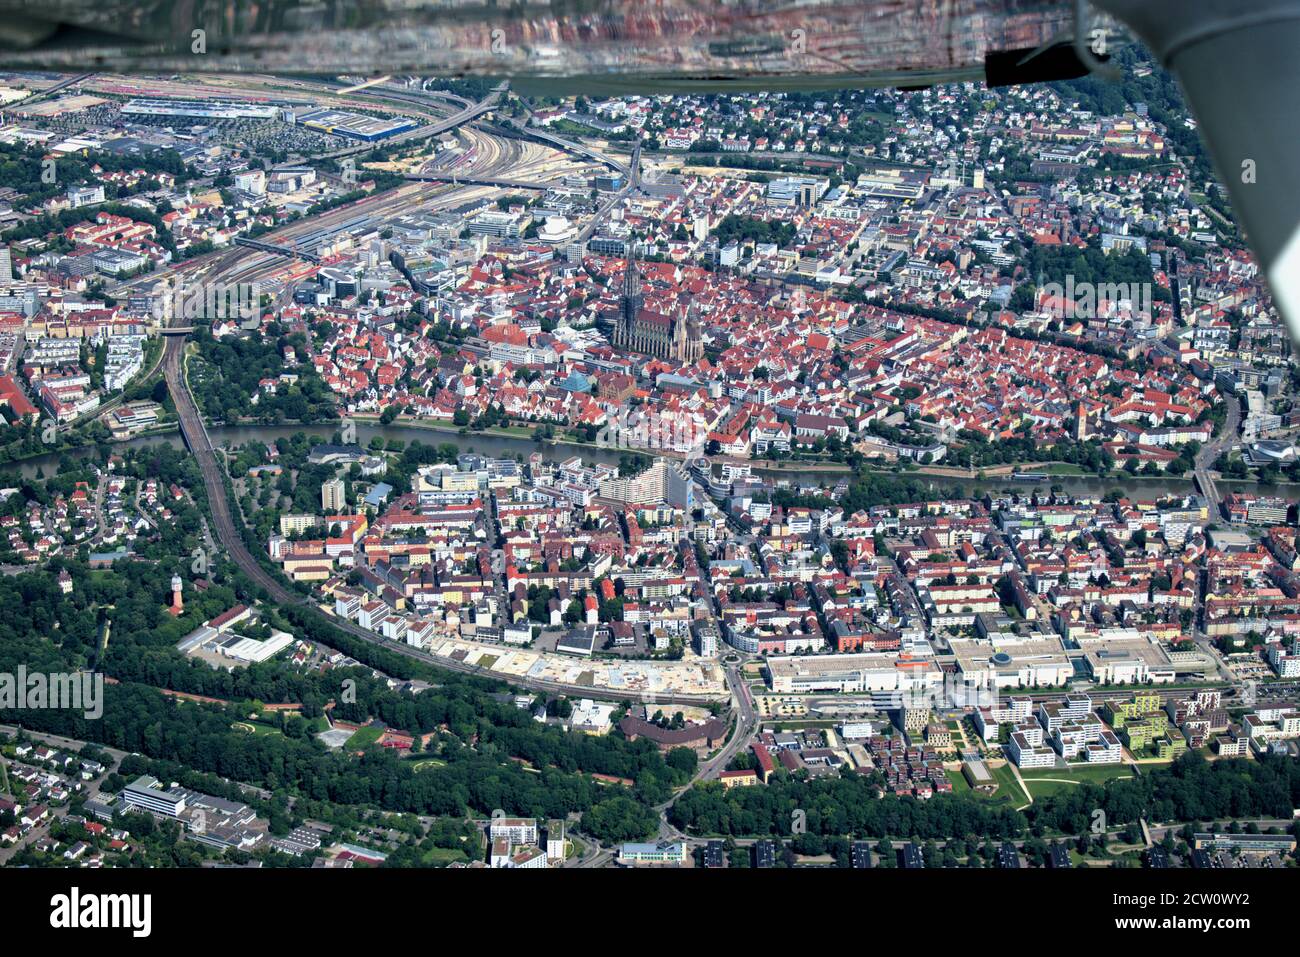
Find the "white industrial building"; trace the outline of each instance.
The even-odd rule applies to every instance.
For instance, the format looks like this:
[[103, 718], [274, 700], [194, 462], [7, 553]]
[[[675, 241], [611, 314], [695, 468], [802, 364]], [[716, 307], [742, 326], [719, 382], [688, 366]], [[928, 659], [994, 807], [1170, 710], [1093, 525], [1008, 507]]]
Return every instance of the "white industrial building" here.
[[777, 693], [851, 692], [883, 691], [929, 691], [943, 688], [943, 672], [932, 659], [907, 657], [885, 653], [858, 653], [830, 655], [769, 657], [766, 664], [771, 690]]

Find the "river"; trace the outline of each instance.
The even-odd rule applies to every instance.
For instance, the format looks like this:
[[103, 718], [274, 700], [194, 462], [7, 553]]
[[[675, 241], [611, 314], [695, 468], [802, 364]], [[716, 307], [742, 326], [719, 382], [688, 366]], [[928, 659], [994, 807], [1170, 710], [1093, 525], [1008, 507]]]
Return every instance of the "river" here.
[[[357, 421], [357, 440], [363, 447], [376, 435], [409, 443], [417, 440], [427, 444], [452, 443], [462, 450], [505, 459], [540, 451], [552, 460], [577, 455], [587, 462], [616, 465], [623, 450], [552, 442], [538, 444], [529, 438], [481, 434], [460, 435], [458, 431], [399, 425], [385, 426]], [[956, 478], [936, 476], [928, 479], [937, 489], [957, 488], [973, 497], [1010, 488], [1026, 496], [1035, 490], [1045, 496], [1054, 485], [1073, 496], [1100, 497], [1116, 489], [1144, 500], [1195, 492], [1191, 478], [1156, 477], [1143, 479], [1053, 476], [1041, 483], [1015, 481], [1008, 477]], [[328, 443], [337, 426], [326, 424], [308, 427], [297, 425], [256, 425], [212, 427], [208, 430], [214, 445], [227, 448], [256, 441], [268, 443], [303, 431]], [[29, 480], [41, 470], [46, 477], [56, 474], [60, 457], [67, 454], [78, 460], [95, 456], [93, 447], [36, 457], [1, 467], [0, 472], [17, 472]], [[796, 472], [754, 469], [775, 479], [796, 479], [832, 485], [846, 476], [844, 472], [819, 469], [814, 463]], [[179, 432], [143, 437], [113, 443], [116, 448], [138, 448], [165, 443], [181, 449], [184, 443]], [[1266, 485], [1218, 480], [1226, 488], [1247, 488], [1300, 499], [1300, 485], [1289, 483]], [[903, 473], [924, 481], [928, 477], [914, 473]]]
[[[525, 438], [479, 434], [461, 435], [456, 431], [396, 425], [384, 426], [356, 421], [357, 442], [365, 447], [376, 434], [387, 440], [397, 439], [408, 444], [417, 440], [430, 445], [450, 443], [464, 450], [499, 458], [512, 458], [519, 454], [526, 456], [540, 449], [550, 458], [563, 458], [577, 454], [587, 461], [617, 466], [620, 453], [617, 449], [582, 447], [560, 443], [539, 444]], [[329, 442], [338, 428], [337, 422], [312, 426], [290, 425], [211, 426], [208, 431], [214, 446], [225, 448], [259, 442], [269, 444], [280, 438], [288, 438], [300, 432], [316, 437], [321, 442]], [[46, 454], [0, 466], [0, 473], [18, 472], [25, 478], [34, 478], [40, 470], [48, 477], [57, 471], [60, 459], [66, 454], [77, 460], [95, 457], [94, 446]], [[138, 437], [111, 443], [115, 449], [140, 448], [163, 444], [184, 449], [184, 441], [177, 430], [164, 434]]]

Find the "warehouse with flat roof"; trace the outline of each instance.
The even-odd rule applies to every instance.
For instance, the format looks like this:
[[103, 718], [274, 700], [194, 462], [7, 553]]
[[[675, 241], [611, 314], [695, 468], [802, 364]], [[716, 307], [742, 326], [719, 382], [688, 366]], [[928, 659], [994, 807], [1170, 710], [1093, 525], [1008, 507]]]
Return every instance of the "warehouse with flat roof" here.
[[327, 109], [317, 109], [304, 114], [297, 120], [301, 125], [326, 133], [369, 142], [381, 140], [416, 128], [416, 121], [406, 117], [376, 117], [339, 110]]
[[772, 691], [780, 693], [853, 692], [878, 691], [921, 691], [942, 688], [943, 672], [932, 659], [885, 653], [858, 653], [829, 655], [768, 657], [766, 666]]
[[237, 101], [137, 98], [127, 102], [121, 109], [122, 114], [141, 116], [165, 116], [204, 119], [257, 119], [274, 120], [280, 115], [280, 109], [276, 104]]

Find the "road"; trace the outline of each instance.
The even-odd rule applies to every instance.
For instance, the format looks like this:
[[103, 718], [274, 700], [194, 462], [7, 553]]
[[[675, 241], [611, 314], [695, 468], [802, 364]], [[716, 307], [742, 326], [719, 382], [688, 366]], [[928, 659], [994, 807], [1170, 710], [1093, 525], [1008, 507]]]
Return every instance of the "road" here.
[[1228, 409], [1224, 426], [1219, 435], [1201, 448], [1195, 459], [1194, 477], [1198, 487], [1208, 501], [1210, 521], [1216, 520], [1219, 515], [1221, 497], [1210, 471], [1221, 452], [1238, 440], [1241, 415], [1241, 402], [1234, 396], [1230, 396], [1227, 401]]
[[[686, 840], [687, 835], [668, 822], [668, 812], [680, 797], [701, 781], [714, 779], [728, 766], [738, 753], [750, 745], [758, 731], [760, 723], [749, 687], [742, 672], [747, 659], [728, 653], [724, 665], [727, 685], [730, 693], [734, 722], [730, 736], [718, 752], [699, 766], [689, 782], [666, 801], [655, 808], [660, 818], [658, 835], [661, 840]], [[717, 604], [710, 583], [709, 615], [716, 625]]]
[[94, 73], [85, 73], [68, 78], [26, 98], [21, 102], [24, 108], [47, 99], [59, 92], [74, 85], [80, 85], [94, 76]]
[[74, 753], [78, 753], [88, 744], [92, 744], [101, 751], [113, 758], [113, 767], [120, 763], [129, 753], [124, 751], [94, 742], [88, 742], [58, 735], [25, 729], [18, 725], [0, 724], [0, 733], [13, 735], [22, 730], [31, 738], [50, 746]]
[[[475, 666], [436, 656], [403, 643], [391, 642], [349, 621], [325, 615], [313, 602], [287, 587], [260, 564], [248, 550], [236, 526], [226, 493], [223, 471], [185, 376], [183, 364], [184, 337], [170, 337], [164, 360], [164, 373], [178, 413], [183, 439], [200, 468], [208, 498], [216, 537], [231, 560], [276, 603], [305, 609], [336, 628], [372, 644], [440, 668], [507, 681], [503, 676]], [[592, 687], [571, 685], [536, 679], [512, 677], [507, 683], [531, 690], [588, 698], [593, 692]], [[707, 696], [662, 696], [667, 703], [704, 705], [711, 700]], [[636, 701], [642, 697], [639, 691], [600, 690], [600, 697]]]
[[667, 814], [676, 801], [699, 782], [716, 778], [739, 752], [749, 745], [758, 729], [758, 722], [751, 697], [745, 682], [739, 671], [744, 662], [738, 662], [727, 667], [727, 681], [732, 693], [735, 721], [730, 737], [721, 749], [710, 759], [698, 767], [696, 772], [687, 784], [675, 792], [669, 800], [655, 807], [660, 819], [657, 840], [695, 840], [668, 821]]
[[758, 728], [758, 721], [753, 701], [747, 684], [740, 672], [743, 662], [726, 665], [727, 683], [732, 695], [736, 719], [733, 733], [721, 750], [698, 769], [695, 780], [710, 779], [726, 768], [733, 758], [749, 744]]
[[[115, 770], [130, 753], [98, 742], [90, 742], [24, 728], [18, 725], [0, 724], [0, 732], [15, 735], [21, 730], [30, 738], [56, 748], [73, 753], [78, 753], [89, 744], [106, 754], [112, 759], [107, 770]], [[220, 779], [238, 788], [247, 794], [252, 794], [264, 799], [271, 799], [272, 791], [242, 782], [223, 777]]]
[[[368, 142], [319, 155], [316, 159], [335, 159], [389, 147], [405, 145], [415, 141], [433, 138], [472, 121], [496, 108], [505, 91], [504, 83], [479, 102], [468, 105], [453, 115], [421, 126], [415, 129], [378, 142]], [[372, 97], [428, 108], [431, 97], [427, 94], [385, 85], [354, 91], [353, 95]]]
[[[1285, 831], [1293, 825], [1295, 820], [1262, 818], [1253, 820], [1243, 819], [1225, 819], [1213, 822], [1197, 822], [1193, 826], [1198, 833], [1217, 825], [1219, 829], [1225, 831], [1234, 823], [1245, 827], [1253, 823], [1262, 833], [1272, 827]], [[1152, 825], [1139, 818], [1139, 825], [1143, 832], [1142, 843], [1148, 846], [1162, 841], [1167, 834], [1178, 838], [1187, 823], [1172, 823]], [[781, 844], [790, 838], [781, 835], [732, 837], [738, 847], [750, 847], [759, 841], [774, 840]], [[692, 849], [704, 846], [717, 838], [682, 835], [674, 839], [685, 841]], [[941, 850], [950, 844], [961, 846], [967, 841], [967, 837], [958, 837], [934, 839], [933, 843]], [[904, 835], [892, 835], [887, 838], [895, 845], [895, 850], [908, 842], [931, 843]], [[1051, 844], [1061, 841], [1072, 842], [1076, 836], [1063, 834], [1043, 835], [1042, 839]], [[1036, 838], [1030, 837], [1014, 837], [1006, 841], [1020, 849]], [[1125, 827], [1116, 825], [1107, 828], [1112, 845]], [[979, 837], [975, 839], [978, 843], [1002, 844], [1003, 838]], [[866, 838], [873, 845], [885, 838]]]
[[580, 243], [587, 242], [614, 207], [633, 194], [639, 189], [639, 165], [641, 147], [639, 140], [634, 148], [628, 167], [627, 181], [622, 189], [613, 195], [601, 205], [590, 221], [579, 234], [576, 241]]
[[[1194, 479], [1207, 503], [1209, 521], [1214, 523], [1220, 516], [1221, 496], [1210, 470], [1222, 452], [1238, 440], [1241, 415], [1241, 402], [1234, 396], [1228, 396], [1227, 401], [1227, 414], [1223, 428], [1218, 435], [1200, 449], [1195, 458]], [[1206, 580], [1207, 572], [1202, 568], [1196, 575], [1196, 602], [1197, 616], [1193, 631], [1193, 640], [1200, 651], [1215, 661], [1218, 673], [1224, 680], [1235, 683], [1234, 677], [1214, 648], [1212, 639], [1203, 631], [1204, 625], [1205, 593], [1210, 584]]]

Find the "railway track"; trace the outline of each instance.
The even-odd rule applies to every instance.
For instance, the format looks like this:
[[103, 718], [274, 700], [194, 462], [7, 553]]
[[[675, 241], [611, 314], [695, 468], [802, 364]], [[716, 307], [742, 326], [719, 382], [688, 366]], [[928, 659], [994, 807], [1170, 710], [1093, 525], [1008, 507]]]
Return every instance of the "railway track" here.
[[[328, 616], [314, 602], [286, 586], [282, 580], [267, 570], [249, 551], [238, 528], [226, 492], [225, 475], [184, 372], [185, 334], [168, 335], [159, 363], [176, 407], [183, 440], [199, 466], [210, 505], [215, 536], [232, 561], [275, 602], [302, 609], [320, 620], [360, 640], [441, 669], [483, 677], [528, 690], [582, 697], [591, 696], [595, 688], [534, 678], [506, 677], [476, 666], [440, 657], [402, 643], [392, 642], [349, 621]], [[119, 294], [153, 288], [165, 277], [186, 282], [227, 283], [255, 276], [276, 263], [277, 256], [241, 247], [229, 247], [189, 260], [163, 273], [156, 273], [123, 282], [115, 290]], [[291, 243], [294, 239], [360, 213], [377, 218], [450, 195], [455, 191], [446, 185], [407, 184], [295, 223], [262, 237], [269, 243]], [[494, 149], [478, 169], [484, 174], [530, 171], [546, 161], [535, 146], [482, 129], [475, 129], [466, 123], [465, 130], [488, 141]], [[706, 705], [719, 699], [705, 695], [656, 695], [656, 700], [669, 704]], [[643, 692], [600, 689], [601, 698], [639, 702]], [[378, 87], [376, 93], [387, 98], [425, 101], [429, 98]], [[463, 201], [477, 191], [457, 191], [456, 201]], [[171, 325], [182, 328], [190, 321], [176, 316]], [[485, 196], [500, 191], [485, 187], [480, 192]]]
[[[216, 538], [232, 561], [273, 600], [281, 605], [298, 607], [336, 628], [368, 643], [442, 669], [486, 677], [529, 690], [580, 697], [590, 697], [596, 689], [537, 679], [505, 677], [470, 664], [436, 656], [405, 644], [391, 642], [349, 621], [328, 616], [309, 599], [291, 590], [261, 565], [248, 549], [235, 523], [226, 491], [224, 470], [219, 461], [184, 373], [185, 336], [168, 338], [163, 362], [164, 374], [177, 409], [184, 441], [198, 463], [209, 502]], [[706, 696], [684, 695], [656, 695], [656, 700], [670, 704], [705, 705], [717, 699]], [[600, 697], [639, 702], [642, 692], [600, 689]]]

